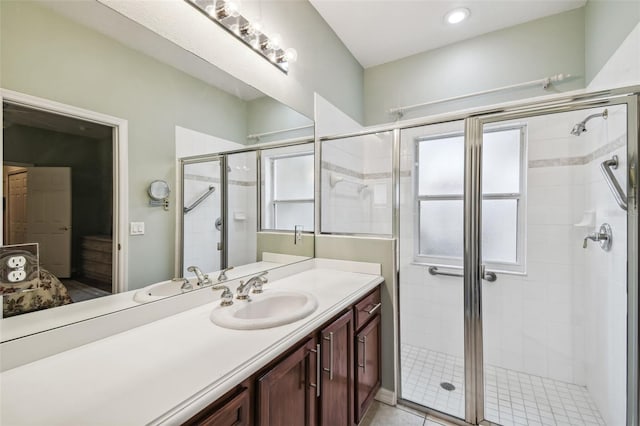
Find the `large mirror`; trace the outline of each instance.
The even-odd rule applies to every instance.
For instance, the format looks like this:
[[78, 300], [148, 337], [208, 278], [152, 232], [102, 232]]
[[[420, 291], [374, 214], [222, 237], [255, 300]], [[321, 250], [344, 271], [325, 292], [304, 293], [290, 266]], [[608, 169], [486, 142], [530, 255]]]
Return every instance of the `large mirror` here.
[[[18, 290], [3, 288], [2, 342], [157, 299], [135, 297], [155, 283], [164, 283], [169, 290], [159, 298], [184, 292], [172, 278], [196, 278], [187, 266], [196, 266], [214, 281], [225, 267], [234, 266], [233, 278], [256, 271], [255, 264], [265, 262], [264, 267], [273, 267], [313, 256], [313, 234], [306, 233], [304, 246], [282, 242], [294, 241], [293, 230], [262, 226], [258, 161], [263, 149], [313, 141], [313, 121], [98, 2], [19, 1], [3, 0], [0, 4], [0, 80], [3, 108], [3, 244], [38, 243], [40, 268], [68, 294], [64, 302], [20, 306]], [[189, 218], [214, 230], [219, 216], [227, 239], [223, 258], [214, 234], [194, 243], [188, 242]], [[291, 223], [304, 221], [303, 231], [313, 231], [313, 218], [286, 218]], [[218, 263], [197, 256], [205, 244]], [[185, 214], [185, 210], [214, 188], [199, 205]], [[218, 203], [219, 214], [207, 207], [206, 202]], [[166, 187], [150, 186], [152, 182], [167, 183]]]

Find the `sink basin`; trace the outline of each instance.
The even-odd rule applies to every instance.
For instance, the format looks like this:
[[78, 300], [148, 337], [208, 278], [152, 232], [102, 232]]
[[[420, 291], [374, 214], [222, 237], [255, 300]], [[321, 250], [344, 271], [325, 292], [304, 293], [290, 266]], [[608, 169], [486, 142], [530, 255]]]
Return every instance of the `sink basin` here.
[[213, 323], [222, 327], [241, 330], [260, 329], [275, 327], [291, 323], [306, 317], [315, 311], [318, 305], [317, 300], [312, 294], [306, 292], [294, 290], [266, 289], [263, 294], [251, 295], [251, 301], [234, 300], [234, 305], [224, 307], [219, 305], [215, 307], [211, 313], [210, 318]]
[[[139, 303], [143, 303], [156, 300], [190, 291], [190, 290], [181, 290], [182, 281], [166, 281], [150, 285], [141, 289], [134, 294], [133, 299]], [[192, 288], [195, 290], [202, 287], [197, 283], [192, 282]]]

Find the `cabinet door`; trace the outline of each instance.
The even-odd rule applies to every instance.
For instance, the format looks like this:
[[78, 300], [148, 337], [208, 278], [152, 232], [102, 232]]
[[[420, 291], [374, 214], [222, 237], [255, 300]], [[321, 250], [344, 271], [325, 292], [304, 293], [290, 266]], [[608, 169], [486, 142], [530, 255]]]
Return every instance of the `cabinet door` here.
[[321, 357], [322, 361], [321, 396], [321, 424], [325, 426], [344, 426], [353, 424], [353, 327], [353, 314], [350, 310], [321, 331]]
[[381, 384], [381, 364], [380, 360], [381, 346], [380, 347], [381, 338], [380, 315], [376, 315], [369, 324], [356, 335], [355, 343], [356, 347], [355, 352], [355, 389], [356, 393], [355, 420], [358, 424], [373, 399]]
[[315, 384], [315, 362], [316, 340], [310, 338], [299, 348], [279, 362], [265, 374], [258, 379], [257, 389], [258, 393], [258, 425], [267, 426], [316, 425], [315, 418], [317, 400]]

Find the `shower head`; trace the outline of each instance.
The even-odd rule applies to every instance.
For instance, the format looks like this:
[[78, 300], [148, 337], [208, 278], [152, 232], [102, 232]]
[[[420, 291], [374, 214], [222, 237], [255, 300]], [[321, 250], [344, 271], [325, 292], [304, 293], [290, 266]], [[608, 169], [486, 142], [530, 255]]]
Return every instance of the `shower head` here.
[[597, 117], [601, 117], [606, 120], [608, 117], [608, 110], [606, 109], [601, 113], [593, 114], [586, 117], [583, 121], [576, 124], [573, 128], [570, 133], [575, 136], [580, 136], [582, 133], [587, 131], [586, 127], [586, 123], [590, 120]]

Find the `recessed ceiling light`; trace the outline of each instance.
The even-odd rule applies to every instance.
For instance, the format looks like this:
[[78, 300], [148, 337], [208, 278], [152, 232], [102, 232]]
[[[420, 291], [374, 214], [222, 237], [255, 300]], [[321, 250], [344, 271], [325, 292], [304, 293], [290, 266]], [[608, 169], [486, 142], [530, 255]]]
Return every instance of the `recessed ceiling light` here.
[[469, 9], [465, 8], [459, 8], [452, 10], [445, 15], [445, 21], [450, 24], [455, 24], [459, 23], [463, 21], [469, 17], [470, 13]]

